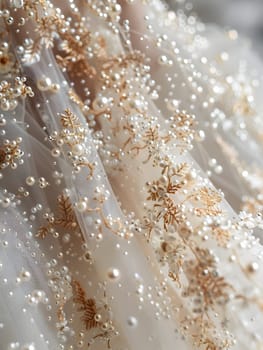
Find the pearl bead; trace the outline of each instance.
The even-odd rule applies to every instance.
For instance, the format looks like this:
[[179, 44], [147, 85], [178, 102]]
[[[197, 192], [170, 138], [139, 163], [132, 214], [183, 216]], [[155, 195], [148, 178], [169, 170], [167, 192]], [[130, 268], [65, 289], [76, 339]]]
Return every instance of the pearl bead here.
[[223, 169], [221, 165], [217, 165], [219, 166], [216, 166], [214, 170], [216, 174], [221, 174], [223, 171]]
[[9, 17], [6, 19], [6, 23], [9, 25], [12, 25], [14, 21], [14, 18], [13, 17]]
[[65, 234], [62, 239], [64, 243], [69, 243], [71, 238], [70, 234]]
[[168, 60], [167, 56], [163, 55], [161, 55], [158, 60], [160, 65], [164, 65], [168, 64], [169, 60]]
[[108, 98], [103, 96], [98, 97], [95, 101], [94, 99], [93, 106], [94, 110], [99, 111], [103, 110], [104, 109], [105, 109], [109, 102]]
[[102, 330], [104, 331], [108, 329], [109, 327], [109, 326], [108, 322], [104, 322], [101, 327]]
[[136, 327], [138, 323], [137, 319], [134, 317], [132, 316], [128, 318], [127, 322], [130, 327]]
[[99, 314], [96, 314], [94, 317], [94, 318], [96, 322], [100, 322], [102, 318], [103, 317]]
[[28, 304], [31, 306], [39, 305], [38, 304], [39, 301], [35, 298], [31, 296], [28, 296]]
[[196, 135], [196, 140], [199, 141], [203, 141], [205, 138], [205, 132], [203, 130], [199, 130], [197, 134]]
[[140, 110], [143, 106], [143, 102], [141, 100], [137, 99], [130, 101], [129, 106], [129, 107], [133, 109], [136, 109]]
[[20, 273], [20, 277], [22, 281], [29, 281], [31, 277], [31, 275], [29, 271], [24, 270]]
[[53, 157], [59, 157], [61, 155], [61, 151], [57, 148], [53, 148], [55, 149], [52, 149], [51, 154]]
[[174, 100], [169, 100], [167, 103], [167, 107], [169, 111], [173, 111], [172, 112], [177, 110], [179, 106], [180, 102], [180, 101], [173, 99]]
[[4, 198], [2, 201], [2, 207], [5, 208], [9, 207], [9, 206], [11, 203], [10, 199], [8, 198]]
[[82, 155], [84, 151], [84, 147], [80, 144], [77, 144], [73, 146], [72, 150], [73, 154], [78, 155], [78, 156]]
[[120, 271], [116, 268], [110, 268], [108, 271], [107, 275], [110, 280], [118, 280], [120, 277]]
[[83, 200], [80, 200], [80, 201], [76, 203], [76, 207], [79, 212], [85, 212], [87, 209], [87, 202]]
[[78, 347], [81, 348], [83, 347], [84, 343], [81, 339], [78, 343]]
[[217, 162], [218, 161], [214, 158], [213, 158], [211, 159], [210, 159], [208, 163], [210, 167], [212, 167], [216, 166]]
[[4, 247], [8, 247], [8, 241], [2, 241], [3, 248]]
[[120, 74], [116, 73], [113, 73], [111, 77], [112, 80], [116, 82], [120, 80], [121, 77]]
[[8, 42], [2, 42], [0, 46], [0, 49], [4, 51], [7, 51], [9, 49], [9, 45]]
[[41, 79], [37, 81], [37, 86], [40, 91], [45, 91], [49, 90], [52, 84], [52, 82], [50, 78], [46, 77], [42, 77]]
[[32, 293], [32, 297], [36, 299], [38, 303], [39, 302], [42, 301], [44, 299], [45, 293], [43, 291], [39, 290], [34, 290]]
[[116, 3], [113, 8], [113, 11], [118, 14], [122, 13], [121, 12], [121, 8], [122, 9], [120, 4]]
[[35, 183], [35, 178], [32, 176], [30, 176], [26, 178], [26, 184], [29, 186], [33, 186]]
[[86, 251], [84, 255], [84, 259], [89, 262], [93, 261], [92, 260], [92, 255], [90, 251]]
[[249, 264], [248, 267], [247, 266], [249, 272], [252, 273], [256, 272], [259, 268], [259, 264], [257, 262], [253, 262]]
[[229, 258], [230, 263], [231, 262], [235, 262], [236, 260], [236, 256], [235, 255], [231, 255]]

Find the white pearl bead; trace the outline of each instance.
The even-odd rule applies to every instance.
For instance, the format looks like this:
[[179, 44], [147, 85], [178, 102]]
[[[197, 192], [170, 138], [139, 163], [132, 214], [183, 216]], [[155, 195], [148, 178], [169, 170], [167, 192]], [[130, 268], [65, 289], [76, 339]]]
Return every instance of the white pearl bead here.
[[132, 316], [128, 318], [127, 322], [130, 327], [136, 327], [138, 323], [138, 320], [134, 317]]
[[30, 176], [26, 178], [26, 184], [29, 186], [33, 186], [35, 183], [35, 178], [32, 176]]
[[110, 280], [118, 280], [120, 277], [120, 271], [116, 268], [110, 268], [108, 271], [107, 275]]
[[174, 100], [170, 100], [167, 102], [167, 106], [168, 110], [172, 111], [176, 111], [178, 109], [180, 102], [180, 101], [173, 99]]
[[221, 174], [223, 171], [223, 169], [221, 165], [217, 165], [219, 166], [216, 166], [214, 170], [216, 174]]
[[22, 271], [20, 275], [21, 280], [24, 281], [29, 281], [31, 277], [31, 275], [29, 271], [23, 270]]
[[31, 307], [32, 306], [38, 305], [39, 301], [39, 300], [32, 296], [28, 296], [28, 303]]
[[103, 317], [99, 314], [96, 314], [94, 317], [94, 318], [96, 322], [100, 322], [102, 318]]
[[11, 203], [10, 199], [8, 198], [4, 198], [2, 201], [2, 207], [5, 208], [9, 207], [9, 206]]
[[94, 110], [99, 111], [103, 110], [108, 105], [109, 101], [107, 97], [102, 96], [98, 97], [95, 101], [94, 99], [93, 106]]
[[32, 298], [33, 298], [38, 302], [44, 301], [43, 300], [45, 296], [45, 292], [40, 290], [34, 290], [32, 293]]
[[61, 155], [61, 151], [57, 148], [53, 148], [55, 149], [52, 149], [51, 153], [53, 157], [59, 157]]
[[118, 14], [122, 13], [121, 12], [121, 8], [122, 9], [120, 4], [116, 3], [113, 8], [113, 11]]
[[52, 84], [52, 82], [50, 78], [46, 77], [42, 77], [39, 81], [38, 79], [37, 86], [40, 91], [45, 91], [49, 90]]
[[84, 151], [84, 147], [80, 144], [77, 144], [73, 146], [72, 150], [73, 154], [78, 155], [78, 156], [82, 155]]
[[111, 77], [114, 82], [115, 80], [115, 82], [119, 81], [121, 77], [120, 74], [117, 73], [113, 73]]
[[248, 271], [252, 273], [256, 272], [259, 268], [259, 264], [257, 262], [253, 262], [249, 264], [248, 267]]
[[197, 141], [203, 141], [205, 138], [205, 132], [203, 130], [199, 130], [196, 136]]
[[87, 208], [87, 204], [86, 201], [80, 200], [80, 201], [76, 203], [76, 207], [79, 212], [85, 212]]
[[129, 105], [130, 107], [130, 108], [134, 109], [138, 109], [140, 110], [143, 106], [143, 102], [141, 100], [137, 99], [130, 101]]
[[167, 56], [163, 55], [162, 54], [159, 58], [159, 60], [158, 60], [161, 65], [164, 65], [168, 63], [168, 59]]

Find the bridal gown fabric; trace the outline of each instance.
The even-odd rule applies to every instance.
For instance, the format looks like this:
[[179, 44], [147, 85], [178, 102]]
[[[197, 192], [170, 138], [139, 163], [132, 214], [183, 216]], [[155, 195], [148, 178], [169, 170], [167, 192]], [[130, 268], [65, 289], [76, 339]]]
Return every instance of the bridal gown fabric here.
[[172, 12], [160, 1], [139, 1], [89, 0], [85, 1], [7, 0], [1, 2], [0, 91], [0, 165], [1, 169], [0, 216], [0, 350], [68, 350], [83, 349], [146, 350], [193, 349], [216, 350], [226, 349], [263, 350], [263, 253], [261, 244], [262, 214], [262, 105], [260, 95], [262, 88], [262, 63], [237, 36], [235, 31], [226, 32], [205, 26], [192, 16]]

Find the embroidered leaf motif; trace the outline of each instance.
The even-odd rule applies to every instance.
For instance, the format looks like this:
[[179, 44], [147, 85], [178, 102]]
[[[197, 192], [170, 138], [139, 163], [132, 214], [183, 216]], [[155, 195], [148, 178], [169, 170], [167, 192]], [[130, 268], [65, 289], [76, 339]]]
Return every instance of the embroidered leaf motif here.
[[79, 233], [82, 235], [81, 229], [79, 225], [73, 208], [69, 197], [64, 194], [60, 194], [57, 199], [58, 205], [55, 214], [52, 214], [52, 218], [47, 218], [47, 224], [40, 227], [36, 233], [36, 237], [43, 239], [51, 232], [57, 230], [55, 229], [63, 228], [67, 229], [73, 232]]
[[182, 177], [186, 175], [189, 170], [189, 165], [186, 163], [181, 163], [176, 166], [177, 167], [172, 168], [171, 176], [175, 176]]
[[37, 232], [36, 237], [39, 238], [43, 239], [48, 235], [50, 231], [50, 227], [48, 226], [41, 226]]
[[154, 207], [156, 208], [160, 208], [160, 210], [157, 216], [157, 220], [163, 220], [163, 226], [166, 231], [168, 230], [168, 226], [170, 225], [174, 225], [175, 223], [179, 224], [180, 220], [180, 217], [181, 213], [178, 207], [179, 206], [176, 206], [171, 198], [166, 198], [163, 204], [155, 204]]
[[79, 127], [79, 122], [77, 116], [71, 112], [71, 110], [67, 108], [61, 116], [61, 122], [63, 126], [64, 127], [69, 128], [74, 130], [75, 128]]
[[59, 213], [57, 219], [55, 220], [55, 224], [58, 225], [62, 226], [66, 228], [76, 228], [78, 224], [77, 225], [75, 214], [70, 201], [69, 197], [68, 197], [63, 194], [58, 197], [58, 209]]
[[73, 281], [72, 283], [74, 298], [73, 296], [73, 301], [77, 304], [79, 305], [78, 310], [78, 311], [82, 312], [82, 316], [81, 319], [85, 325], [87, 330], [89, 329], [96, 328], [101, 324], [95, 320], [95, 316], [97, 312], [96, 301], [92, 298], [87, 298], [84, 289], [83, 289], [78, 281]]

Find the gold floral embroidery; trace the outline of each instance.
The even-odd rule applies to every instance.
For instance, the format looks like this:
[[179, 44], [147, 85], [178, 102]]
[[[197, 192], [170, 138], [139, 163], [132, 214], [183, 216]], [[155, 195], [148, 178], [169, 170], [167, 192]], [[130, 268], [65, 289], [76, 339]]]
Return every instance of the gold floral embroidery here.
[[1, 101], [0, 102], [0, 108], [5, 111], [13, 110], [17, 107], [18, 103], [18, 98], [26, 98], [27, 96], [31, 97], [35, 96], [30, 86], [27, 86], [25, 82], [26, 82], [26, 78], [24, 77], [16, 77], [12, 82], [5, 80], [1, 81], [0, 88]]
[[36, 237], [44, 239], [49, 233], [54, 233], [56, 228], [64, 228], [78, 232], [82, 232], [78, 224], [73, 207], [72, 206], [69, 197], [63, 194], [58, 196], [57, 201], [57, 211], [56, 215], [48, 215], [47, 219], [47, 224], [39, 228], [37, 232]]
[[9, 165], [12, 169], [16, 169], [17, 165], [22, 162], [21, 161], [24, 154], [20, 147], [22, 140], [21, 138], [16, 139], [18, 140], [14, 140], [12, 141], [6, 140], [4, 145], [0, 148], [0, 168], [3, 169], [8, 167]]
[[108, 349], [112, 349], [111, 344], [111, 340], [115, 333], [113, 324], [110, 318], [110, 309], [108, 305], [106, 299], [106, 295], [104, 291], [103, 305], [99, 308], [94, 298], [87, 298], [85, 291], [77, 280], [72, 280], [73, 295], [73, 301], [78, 305], [78, 311], [82, 313], [81, 319], [85, 326], [87, 331], [94, 330], [98, 331], [94, 334], [96, 335], [92, 335], [87, 345], [90, 347], [94, 340], [99, 339], [106, 342]]
[[78, 281], [74, 281], [72, 282], [73, 292], [73, 300], [78, 306], [78, 311], [82, 313], [82, 314], [81, 318], [87, 330], [98, 327], [102, 324], [94, 319], [97, 313], [97, 309], [95, 300], [92, 298], [87, 298], [85, 291], [83, 289]]

